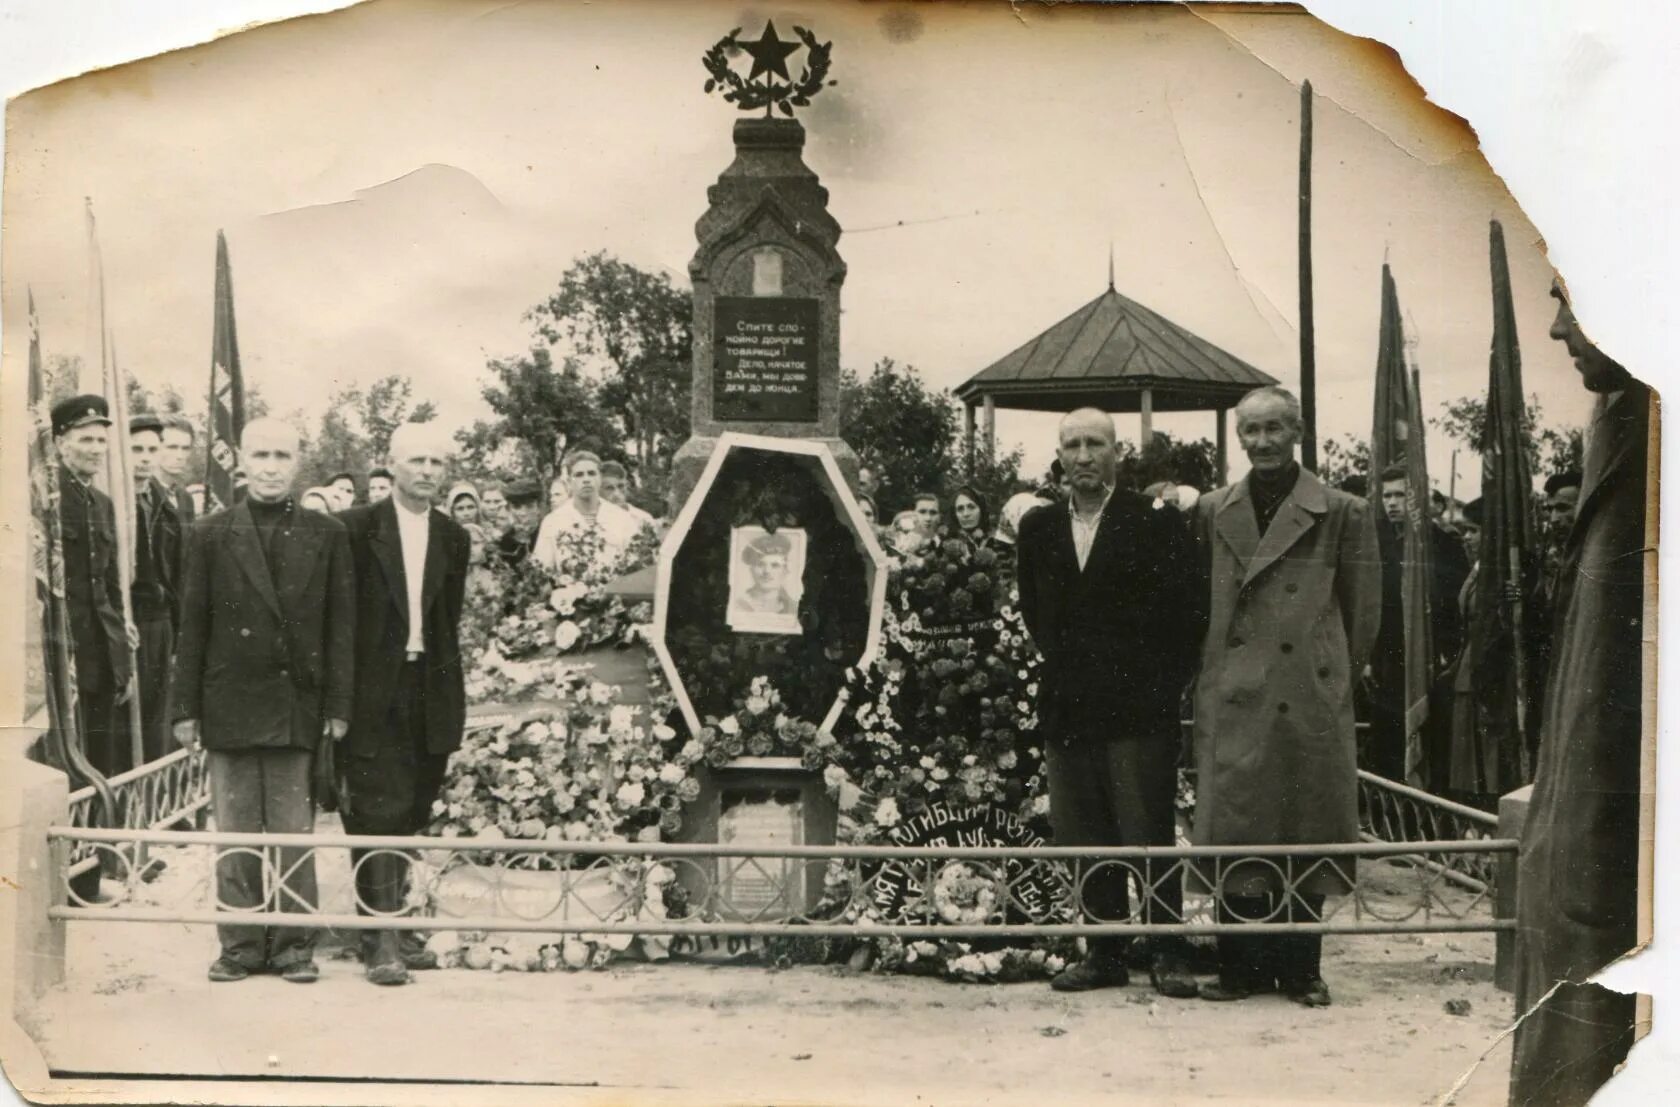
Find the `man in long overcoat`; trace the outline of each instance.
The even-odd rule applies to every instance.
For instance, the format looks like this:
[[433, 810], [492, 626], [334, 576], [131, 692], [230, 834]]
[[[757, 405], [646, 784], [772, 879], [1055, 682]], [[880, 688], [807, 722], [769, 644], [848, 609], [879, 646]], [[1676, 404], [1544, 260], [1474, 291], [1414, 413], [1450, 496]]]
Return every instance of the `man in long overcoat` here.
[[[1255, 845], [1353, 842], [1358, 839], [1354, 682], [1373, 646], [1380, 618], [1381, 580], [1374, 523], [1368, 502], [1327, 487], [1294, 459], [1302, 428], [1298, 400], [1282, 388], [1266, 387], [1247, 394], [1237, 407], [1238, 436], [1253, 466], [1246, 479], [1203, 496], [1195, 508], [1195, 530], [1211, 604], [1195, 697], [1196, 807], [1193, 838], [1198, 845]], [[1331, 996], [1319, 972], [1321, 938], [1316, 935], [1220, 936], [1220, 978], [1201, 986], [1204, 999], [1228, 1000], [1275, 988], [1307, 1006], [1328, 1006]], [[1315, 921], [1326, 894], [1348, 890], [1352, 871], [1306, 858], [1288, 864], [1292, 888], [1284, 888], [1271, 866], [1219, 863], [1219, 871], [1197, 870], [1218, 896], [1221, 921]]]
[[[310, 770], [319, 745], [343, 738], [350, 717], [353, 685], [354, 591], [345, 528], [332, 517], [299, 508], [291, 493], [300, 455], [297, 432], [278, 420], [258, 419], [244, 427], [239, 454], [247, 475], [247, 496], [233, 506], [198, 518], [188, 532], [181, 582], [181, 621], [174, 678], [175, 739], [184, 746], [206, 748], [216, 828], [232, 832], [308, 833], [314, 828]], [[212, 982], [235, 981], [268, 969], [293, 982], [308, 983], [318, 978], [312, 954], [315, 931], [301, 927], [218, 926], [221, 954], [209, 969]], [[227, 908], [256, 907], [271, 899], [284, 911], [310, 911], [317, 900], [314, 861], [293, 846], [272, 851], [268, 859], [285, 878], [277, 889], [265, 890], [264, 858], [248, 852], [228, 853], [217, 864], [217, 897]]]
[[182, 521], [175, 498], [159, 480], [166, 424], [159, 415], [141, 412], [130, 419], [131, 466], [135, 487], [134, 570], [130, 592], [130, 606], [140, 638], [137, 656], [137, 693], [140, 698], [143, 760], [150, 763], [173, 750], [170, 728], [171, 672], [179, 610], [179, 577], [182, 553]]
[[[386, 501], [342, 512], [354, 561], [357, 594], [356, 661], [359, 688], [341, 767], [345, 784], [339, 801], [345, 830], [352, 834], [412, 836], [424, 828], [442, 783], [449, 755], [460, 746], [465, 722], [464, 668], [458, 636], [471, 551], [467, 530], [431, 506], [442, 490], [452, 443], [433, 423], [399, 426], [389, 445], [395, 490]], [[409, 873], [408, 859], [396, 852], [353, 851], [359, 910], [394, 915], [402, 912]], [[367, 979], [382, 986], [407, 984], [409, 968], [436, 968], [436, 958], [408, 931], [364, 931], [362, 950]]]
[[1553, 287], [1560, 306], [1550, 336], [1566, 344], [1586, 387], [1598, 397], [1586, 438], [1581, 495], [1560, 568], [1551, 668], [1546, 685], [1535, 783], [1519, 856], [1517, 1018], [1509, 1099], [1513, 1106], [1584, 1104], [1624, 1059], [1634, 1040], [1635, 998], [1585, 981], [1636, 945], [1640, 829], [1645, 576], [1656, 556], [1654, 505], [1648, 504], [1648, 462], [1654, 446], [1653, 394], [1583, 336], [1560, 287]]
[[[1202, 615], [1193, 548], [1179, 512], [1115, 484], [1117, 463], [1112, 417], [1094, 409], [1080, 409], [1065, 416], [1059, 429], [1059, 459], [1072, 480], [1069, 500], [1031, 511], [1021, 522], [1017, 547], [1020, 605], [1030, 636], [1044, 658], [1037, 707], [1050, 796], [1050, 813], [1056, 845], [1169, 846], [1175, 844], [1175, 797], [1182, 694], [1191, 677]], [[1088, 956], [1051, 982], [1060, 991], [1126, 984], [1125, 938], [1092, 938]], [[1088, 869], [1082, 886], [1085, 911], [1096, 921], [1119, 922], [1130, 916], [1126, 869], [1113, 863]], [[1147, 922], [1180, 922], [1183, 884], [1170, 866], [1140, 865], [1146, 899], [1139, 914]], [[1181, 940], [1153, 943], [1151, 977], [1157, 992], [1182, 999], [1196, 996]]]

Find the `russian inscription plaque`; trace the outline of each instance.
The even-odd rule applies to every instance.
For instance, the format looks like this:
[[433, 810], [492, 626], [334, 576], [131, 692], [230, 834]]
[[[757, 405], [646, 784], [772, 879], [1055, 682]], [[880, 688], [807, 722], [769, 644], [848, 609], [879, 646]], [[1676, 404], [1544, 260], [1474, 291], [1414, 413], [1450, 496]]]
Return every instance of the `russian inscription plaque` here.
[[718, 297], [715, 302], [713, 416], [720, 421], [781, 422], [815, 422], [818, 417], [818, 349], [819, 301], [813, 298], [781, 297]]

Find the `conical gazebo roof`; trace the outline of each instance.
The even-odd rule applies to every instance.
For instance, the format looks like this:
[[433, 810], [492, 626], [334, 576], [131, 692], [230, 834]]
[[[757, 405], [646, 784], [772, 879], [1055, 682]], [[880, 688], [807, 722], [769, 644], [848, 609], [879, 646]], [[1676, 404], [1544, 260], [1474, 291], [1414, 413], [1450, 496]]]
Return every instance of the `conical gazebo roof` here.
[[1276, 379], [1115, 290], [1111, 284], [1101, 295], [967, 380], [954, 391], [958, 399], [971, 407], [990, 397], [995, 407], [1064, 412], [1080, 406], [1092, 406], [1113, 412], [1138, 412], [1142, 406], [1142, 394], [1148, 390], [1153, 412], [1229, 409], [1250, 389], [1277, 383]]

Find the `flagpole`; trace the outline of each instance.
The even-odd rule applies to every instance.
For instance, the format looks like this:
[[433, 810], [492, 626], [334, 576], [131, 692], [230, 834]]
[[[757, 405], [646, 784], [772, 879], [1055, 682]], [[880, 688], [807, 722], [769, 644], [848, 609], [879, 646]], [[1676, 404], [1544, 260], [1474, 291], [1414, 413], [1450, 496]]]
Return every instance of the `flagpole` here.
[[1314, 472], [1318, 470], [1316, 423], [1316, 381], [1311, 234], [1312, 96], [1311, 81], [1303, 81], [1301, 88], [1301, 126], [1298, 199], [1298, 245], [1300, 332], [1300, 395], [1303, 430], [1301, 445], [1302, 466]]
[[137, 626], [131, 606], [136, 554], [134, 535], [136, 509], [131, 466], [126, 387], [117, 364], [113, 340], [108, 326], [102, 258], [91, 197], [86, 199], [94, 315], [102, 386], [111, 418], [111, 444], [106, 453], [106, 490], [113, 504], [118, 552], [118, 575], [131, 683], [125, 688], [132, 768], [145, 763], [138, 675]]

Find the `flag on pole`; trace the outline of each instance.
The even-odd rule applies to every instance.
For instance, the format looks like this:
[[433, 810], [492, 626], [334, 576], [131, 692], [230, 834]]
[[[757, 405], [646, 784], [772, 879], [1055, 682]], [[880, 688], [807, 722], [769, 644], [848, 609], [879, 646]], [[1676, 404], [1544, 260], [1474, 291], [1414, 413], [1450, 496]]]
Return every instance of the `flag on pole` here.
[[[86, 202], [90, 257], [90, 328], [89, 367], [97, 365], [100, 372], [100, 392], [106, 397], [111, 423], [103, 483], [114, 508], [122, 616], [128, 632], [129, 672], [137, 674], [136, 625], [132, 608], [132, 588], [136, 566], [136, 498], [132, 476], [127, 389], [115, 356], [114, 344], [106, 318], [102, 257], [90, 198]], [[136, 767], [144, 761], [141, 715], [136, 676], [125, 705], [128, 718], [132, 765]]]
[[237, 445], [244, 425], [244, 397], [236, 330], [230, 262], [224, 233], [218, 230], [215, 276], [212, 360], [209, 391], [205, 486], [206, 512], [234, 504], [236, 496]]
[[1490, 259], [1493, 308], [1493, 323], [1482, 452], [1483, 531], [1470, 631], [1477, 723], [1490, 749], [1496, 750], [1498, 779], [1485, 782], [1489, 791], [1504, 792], [1532, 779], [1525, 736], [1527, 664], [1524, 647], [1522, 602], [1533, 561], [1532, 479], [1527, 451], [1528, 436], [1513, 302], [1502, 225], [1496, 220], [1490, 223]]
[[31, 289], [28, 294], [28, 404], [34, 432], [30, 440], [29, 467], [31, 510], [31, 553], [41, 620], [44, 684], [48, 726], [44, 745], [48, 763], [94, 785], [102, 804], [104, 825], [114, 825], [115, 801], [102, 775], [86, 761], [78, 707], [79, 699], [67, 597], [57, 460], [50, 414], [58, 382], [48, 380], [41, 353], [39, 322]]
[[1433, 649], [1430, 596], [1432, 578], [1429, 496], [1423, 419], [1418, 394], [1405, 360], [1405, 338], [1396, 287], [1388, 264], [1382, 269], [1382, 303], [1372, 429], [1370, 494], [1377, 517], [1384, 520], [1381, 473], [1392, 465], [1402, 465], [1407, 471], [1406, 519], [1400, 545], [1403, 628], [1403, 699], [1405, 742], [1405, 782], [1419, 787], [1426, 783], [1422, 728], [1428, 716]]

